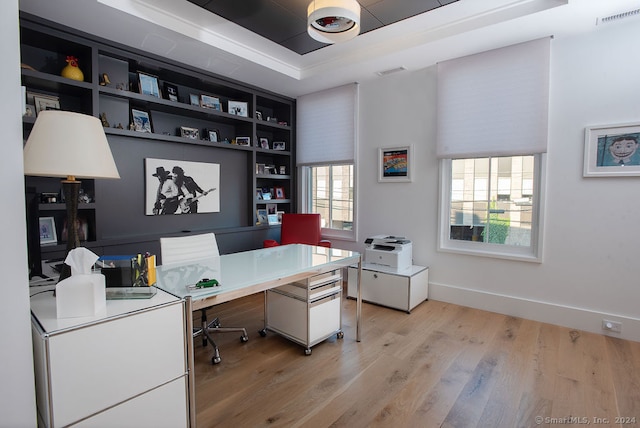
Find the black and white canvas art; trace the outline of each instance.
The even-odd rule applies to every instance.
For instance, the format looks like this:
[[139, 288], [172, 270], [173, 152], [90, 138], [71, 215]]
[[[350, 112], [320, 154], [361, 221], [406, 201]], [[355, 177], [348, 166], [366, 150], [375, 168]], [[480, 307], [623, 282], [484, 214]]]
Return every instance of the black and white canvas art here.
[[220, 165], [213, 163], [194, 162], [162, 159], [145, 158], [145, 215], [163, 215], [186, 214], [220, 212], [220, 187]]

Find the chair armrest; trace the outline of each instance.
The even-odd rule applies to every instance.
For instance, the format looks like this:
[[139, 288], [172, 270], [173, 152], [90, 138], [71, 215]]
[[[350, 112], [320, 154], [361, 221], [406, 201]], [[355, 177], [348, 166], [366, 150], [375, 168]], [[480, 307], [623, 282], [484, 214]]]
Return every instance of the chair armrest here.
[[278, 246], [280, 245], [277, 241], [270, 239], [268, 239], [263, 241], [263, 248], [266, 248]]
[[331, 241], [327, 240], [321, 240], [320, 242], [319, 240], [318, 246], [322, 246], [324, 247], [331, 248], [332, 244], [331, 245]]

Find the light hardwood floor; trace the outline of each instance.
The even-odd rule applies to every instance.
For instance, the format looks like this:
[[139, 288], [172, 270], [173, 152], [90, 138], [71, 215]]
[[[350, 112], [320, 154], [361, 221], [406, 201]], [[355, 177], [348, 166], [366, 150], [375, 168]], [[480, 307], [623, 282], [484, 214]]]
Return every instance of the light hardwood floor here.
[[220, 305], [210, 312], [219, 316], [224, 326], [246, 326], [250, 341], [242, 344], [237, 334], [217, 335], [222, 357], [222, 364], [211, 365], [211, 348], [203, 348], [199, 340], [195, 343], [197, 428], [222, 427], [242, 428], [254, 427], [526, 427], [588, 424], [599, 427], [640, 427], [640, 343], [628, 341], [435, 301], [423, 302], [411, 314], [364, 303], [362, 341], [355, 342], [355, 300], [343, 299], [343, 340], [334, 336], [312, 348], [312, 355], [305, 357], [302, 347], [271, 332], [264, 338], [257, 333], [263, 326], [263, 295], [259, 294]]

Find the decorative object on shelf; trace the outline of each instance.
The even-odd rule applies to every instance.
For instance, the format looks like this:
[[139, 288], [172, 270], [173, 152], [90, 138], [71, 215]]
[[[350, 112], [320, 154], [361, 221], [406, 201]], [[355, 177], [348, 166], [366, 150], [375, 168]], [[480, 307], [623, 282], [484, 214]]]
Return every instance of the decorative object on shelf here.
[[40, 245], [57, 244], [57, 236], [55, 222], [54, 217], [39, 217], [39, 227]]
[[360, 4], [355, 0], [312, 0], [308, 7], [307, 14], [308, 34], [314, 39], [323, 43], [335, 43], [347, 41], [357, 36], [360, 31]]
[[275, 198], [278, 199], [285, 199], [285, 195], [284, 188], [282, 187], [275, 187]]
[[248, 117], [248, 109], [247, 105], [249, 105], [245, 102], [235, 101], [229, 101], [228, 104], [228, 113], [234, 115], [245, 117]]
[[181, 137], [190, 139], [197, 140], [199, 139], [199, 131], [198, 129], [189, 127], [181, 126], [180, 129], [180, 135]]
[[278, 124], [284, 126], [288, 126], [288, 122], [284, 121], [278, 121]]
[[160, 92], [158, 82], [158, 78], [155, 76], [147, 74], [142, 72], [138, 72], [139, 93], [144, 95], [148, 95], [160, 98]]
[[220, 164], [174, 160], [145, 158], [145, 215], [162, 215], [185, 214], [220, 212]]
[[583, 177], [590, 177], [640, 176], [640, 123], [621, 124], [587, 127], [585, 131], [585, 145]]
[[178, 88], [176, 85], [166, 82], [164, 82], [164, 89], [166, 96], [168, 100], [177, 102], [179, 101], [178, 94]]
[[212, 142], [218, 142], [219, 140], [219, 130], [217, 129], [210, 129], [212, 130], [207, 130], [207, 132], [208, 140]]
[[277, 123], [278, 121], [278, 119], [274, 117], [267, 117], [267, 121], [271, 123]]
[[269, 189], [264, 188], [263, 190], [262, 188], [262, 199], [265, 200], [271, 200], [272, 198], [272, 194], [269, 190]]
[[49, 192], [42, 192], [40, 195], [40, 202], [43, 203], [57, 203], [59, 199], [58, 194], [59, 193]]
[[256, 166], [256, 174], [261, 175], [265, 174], [266, 169], [265, 168], [265, 164], [261, 163], [257, 163]]
[[268, 219], [268, 224], [271, 225], [275, 225], [280, 224], [277, 213], [273, 213], [275, 214], [269, 214], [267, 215]]
[[35, 117], [36, 115], [36, 110], [35, 105], [31, 104], [26, 104], [25, 107], [24, 117]]
[[272, 146], [273, 150], [277, 150], [282, 151], [286, 150], [286, 145], [284, 141], [274, 141]]
[[412, 146], [401, 146], [403, 147], [379, 148], [378, 165], [378, 182], [411, 182]]
[[63, 68], [61, 72], [61, 76], [67, 78], [78, 81], [84, 81], [84, 75], [78, 65], [78, 59], [73, 56], [67, 56], [66, 59], [67, 65]]
[[149, 113], [148, 112], [136, 109], [131, 109], [132, 120], [133, 128], [132, 130], [139, 132], [152, 133], [152, 126]]
[[220, 102], [219, 98], [207, 95], [202, 94], [201, 96], [200, 94], [200, 106], [204, 108], [207, 108], [218, 111], [222, 111], [221, 103]]
[[49, 110], [60, 110], [60, 106], [59, 97], [42, 94], [32, 94], [33, 99], [35, 104], [36, 114], [38, 114], [42, 111]]
[[276, 211], [276, 214], [278, 219], [278, 223], [281, 224], [282, 222], [282, 216], [283, 216], [285, 212], [283, 211]]
[[261, 189], [257, 189], [256, 192], [256, 199], [258, 200], [262, 200], [263, 198], [262, 194], [262, 190]]
[[236, 137], [236, 144], [239, 145], [246, 146], [250, 146], [250, 137], [246, 137], [242, 136], [244, 137]]
[[111, 84], [111, 82], [107, 74], [108, 73], [102, 73], [100, 76], [99, 86], [106, 86]]
[[263, 120], [262, 112], [260, 111], [256, 111], [255, 116], [256, 114], [256, 119], [259, 120]]
[[196, 94], [190, 94], [190, 98], [189, 96], [190, 101], [190, 105], [195, 106], [200, 106], [200, 95]]
[[280, 166], [279, 169], [279, 174], [284, 175], [286, 175], [286, 166]]
[[257, 216], [257, 224], [268, 224], [267, 210], [265, 209], [258, 209], [256, 210]]
[[24, 69], [32, 71], [38, 71], [31, 66], [25, 63], [21, 63], [20, 65], [21, 69]]
[[260, 147], [263, 149], [269, 149], [269, 143], [267, 138], [262, 137], [259, 139], [260, 143]]
[[[78, 113], [62, 111], [42, 111], [38, 116], [24, 148], [24, 174], [29, 176], [66, 177], [62, 182], [65, 198], [68, 222], [74, 225], [77, 221], [79, 192], [82, 183], [75, 178], [110, 178], [119, 179], [120, 177], [101, 123], [98, 118]], [[76, 228], [72, 228], [66, 247], [67, 254], [73, 249], [79, 246], [79, 239]], [[60, 275], [61, 280], [71, 276], [70, 267], [65, 264]]]
[[106, 117], [106, 112], [104, 112], [100, 114], [100, 119], [103, 127], [107, 128], [111, 126], [110, 125]]

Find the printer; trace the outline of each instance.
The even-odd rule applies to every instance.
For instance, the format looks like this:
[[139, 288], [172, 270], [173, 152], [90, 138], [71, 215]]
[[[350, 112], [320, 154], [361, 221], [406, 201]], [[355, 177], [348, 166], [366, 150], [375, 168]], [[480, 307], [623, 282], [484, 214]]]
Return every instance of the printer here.
[[370, 263], [385, 266], [400, 271], [410, 268], [412, 265], [412, 245], [411, 241], [403, 237], [384, 235], [377, 235], [365, 239], [365, 255], [364, 259], [365, 263]]

